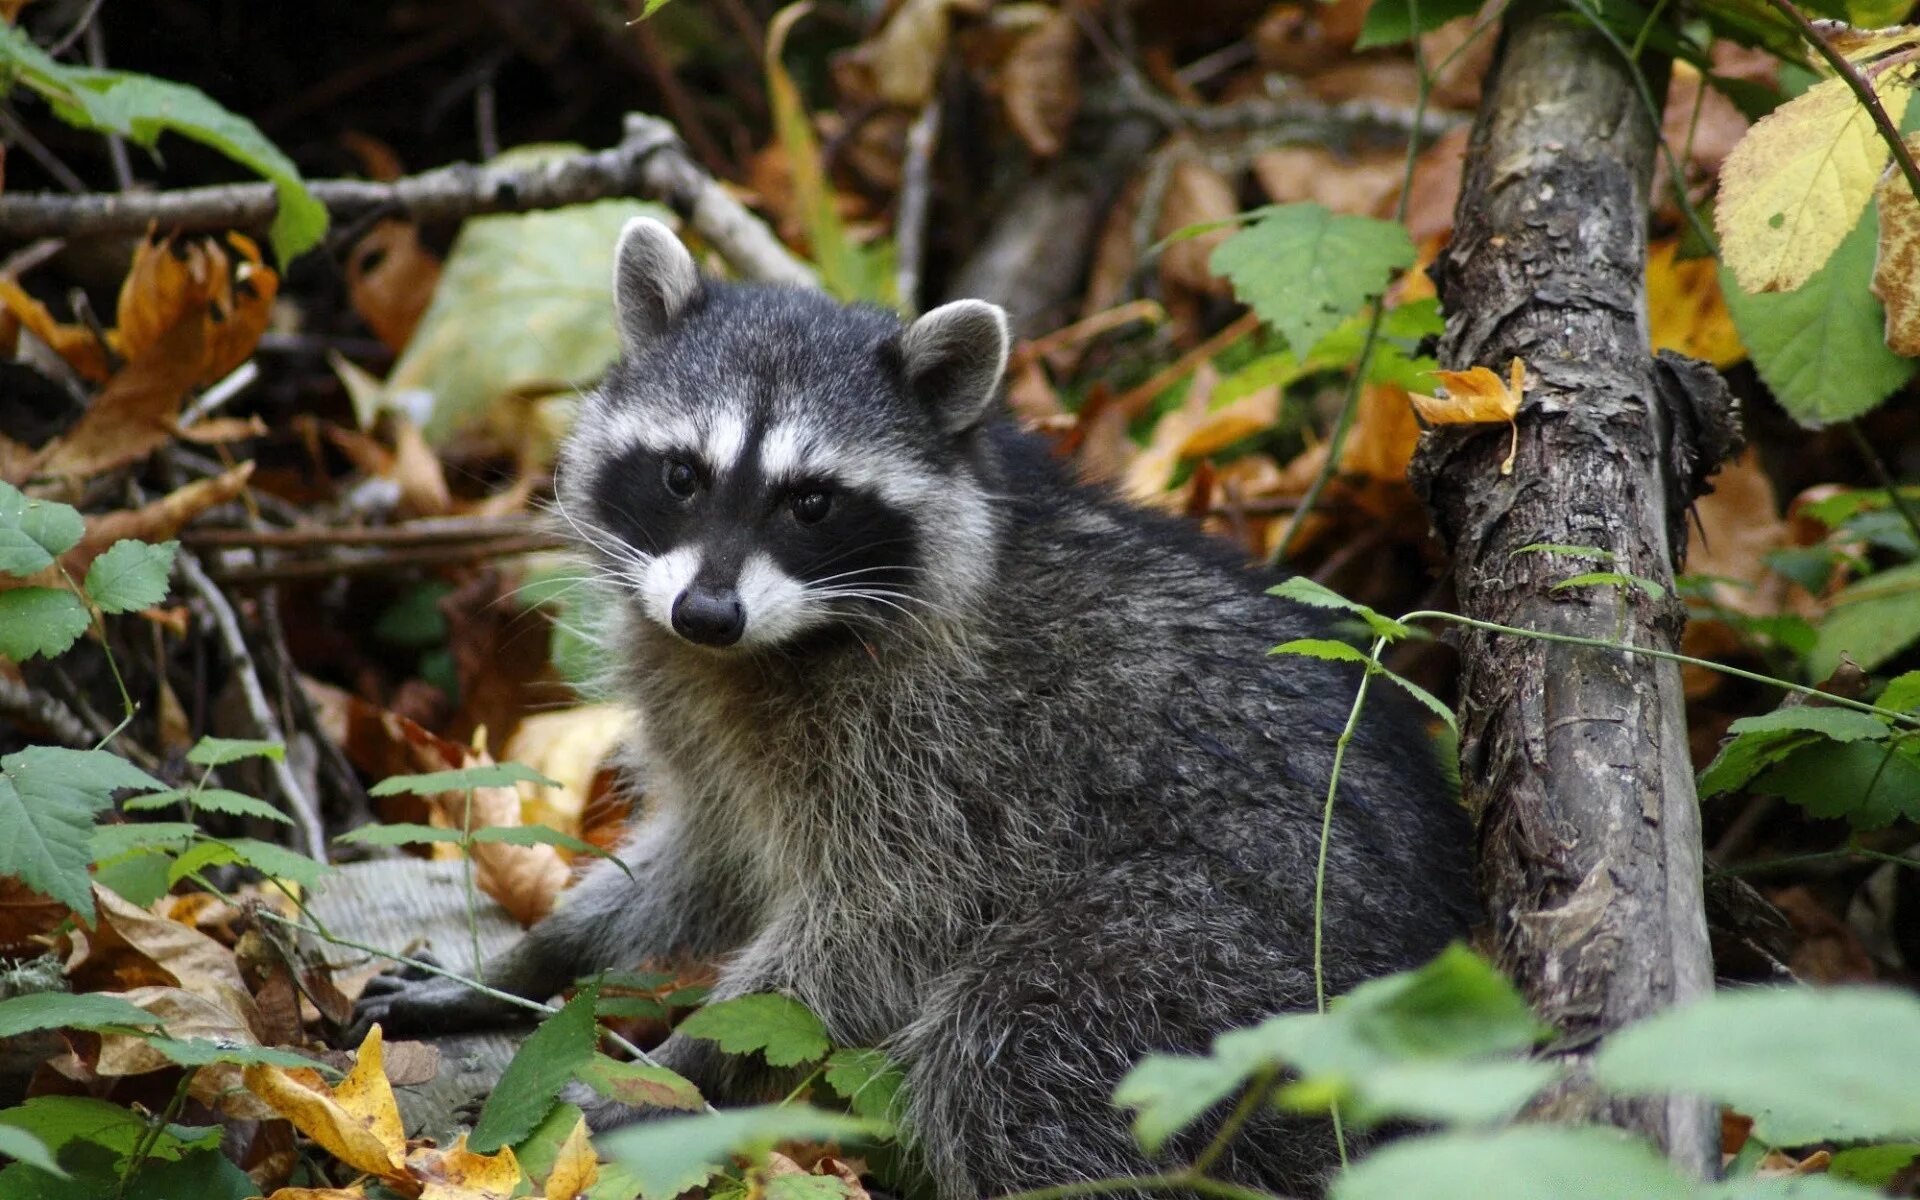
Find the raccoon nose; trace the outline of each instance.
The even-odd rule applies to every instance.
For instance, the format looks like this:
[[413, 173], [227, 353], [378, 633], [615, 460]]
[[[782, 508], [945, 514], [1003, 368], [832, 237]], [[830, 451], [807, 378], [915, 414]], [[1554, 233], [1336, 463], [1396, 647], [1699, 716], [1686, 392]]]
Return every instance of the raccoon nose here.
[[745, 619], [744, 609], [735, 591], [730, 588], [713, 589], [696, 585], [686, 589], [676, 600], [671, 611], [671, 621], [676, 632], [690, 641], [718, 647], [731, 645], [738, 641], [744, 629]]

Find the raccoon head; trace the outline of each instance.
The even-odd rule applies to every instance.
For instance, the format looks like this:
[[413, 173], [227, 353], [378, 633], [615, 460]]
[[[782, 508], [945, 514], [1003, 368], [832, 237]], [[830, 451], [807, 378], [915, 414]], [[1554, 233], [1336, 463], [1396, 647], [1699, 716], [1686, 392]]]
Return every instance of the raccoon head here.
[[637, 217], [622, 229], [613, 282], [623, 358], [584, 405], [560, 460], [557, 490], [561, 513], [641, 619], [703, 648], [787, 649], [889, 626], [930, 627], [965, 610], [985, 586], [993, 566], [995, 538], [983, 428], [994, 405], [1008, 354], [1007, 321], [1001, 308], [978, 300], [947, 304], [906, 325], [881, 309], [841, 305], [819, 293], [705, 282], [678, 237], [657, 221]]

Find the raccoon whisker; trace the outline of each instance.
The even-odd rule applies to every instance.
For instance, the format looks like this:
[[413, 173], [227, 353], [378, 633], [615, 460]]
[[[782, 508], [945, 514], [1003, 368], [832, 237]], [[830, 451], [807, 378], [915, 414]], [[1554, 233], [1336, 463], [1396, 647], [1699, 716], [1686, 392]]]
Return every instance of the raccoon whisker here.
[[927, 574], [928, 568], [912, 565], [882, 565], [862, 568], [810, 580], [804, 585], [811, 589], [868, 574], [899, 571], [911, 571]]

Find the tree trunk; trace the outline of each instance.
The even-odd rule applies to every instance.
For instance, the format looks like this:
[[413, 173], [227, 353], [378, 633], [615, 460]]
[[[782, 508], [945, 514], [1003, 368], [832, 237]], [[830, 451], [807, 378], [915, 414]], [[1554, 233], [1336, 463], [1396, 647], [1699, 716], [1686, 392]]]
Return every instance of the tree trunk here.
[[[1673, 650], [1685, 619], [1670, 583], [1684, 546], [1686, 508], [1728, 447], [1725, 387], [1702, 364], [1649, 352], [1644, 275], [1647, 202], [1657, 135], [1620, 53], [1560, 3], [1516, 0], [1474, 130], [1452, 243], [1434, 270], [1449, 319], [1440, 357], [1450, 369], [1485, 364], [1505, 379], [1513, 356], [1525, 361], [1529, 380], [1512, 474], [1501, 475], [1508, 430], [1453, 426], [1425, 435], [1413, 476], [1452, 555], [1459, 606], [1469, 618]], [[1548, 1051], [1581, 1066], [1608, 1030], [1711, 990], [1697, 805], [1677, 666], [1619, 652], [1473, 631], [1461, 641], [1461, 779], [1480, 830], [1479, 878], [1497, 960], [1562, 1036]], [[1717, 1125], [1707, 1104], [1685, 1099], [1621, 1101], [1600, 1094], [1577, 1079], [1536, 1105], [1536, 1116], [1616, 1124], [1652, 1135], [1682, 1166], [1707, 1175], [1717, 1162]], [[1552, 590], [1562, 578], [1609, 570], [1657, 581], [1665, 595], [1608, 585]], [[1534, 543], [1599, 548], [1613, 556], [1515, 552]], [[1666, 68], [1644, 66], [1662, 94]]]

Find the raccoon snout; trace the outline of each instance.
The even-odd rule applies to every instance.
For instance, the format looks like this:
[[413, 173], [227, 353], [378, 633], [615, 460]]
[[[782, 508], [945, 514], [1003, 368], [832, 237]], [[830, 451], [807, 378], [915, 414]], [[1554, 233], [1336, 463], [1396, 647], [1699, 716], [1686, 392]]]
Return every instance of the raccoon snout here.
[[718, 647], [730, 646], [740, 639], [745, 627], [745, 611], [737, 593], [731, 588], [710, 588], [697, 585], [686, 588], [675, 601], [671, 610], [671, 623], [677, 633], [691, 642]]

